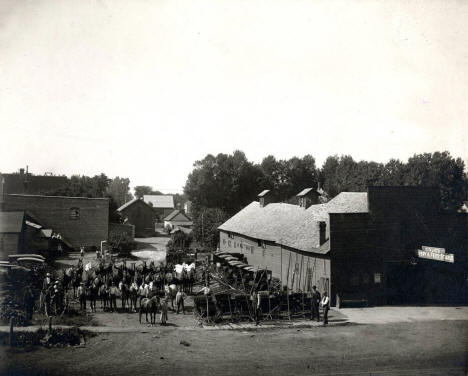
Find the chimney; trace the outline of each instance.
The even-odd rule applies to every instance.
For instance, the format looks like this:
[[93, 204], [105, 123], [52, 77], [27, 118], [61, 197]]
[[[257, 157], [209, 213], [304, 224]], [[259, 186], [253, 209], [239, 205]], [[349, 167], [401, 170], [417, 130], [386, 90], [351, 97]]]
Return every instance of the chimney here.
[[25, 169], [24, 168], [20, 168], [19, 173], [20, 175], [24, 175]]
[[326, 234], [326, 222], [322, 221], [320, 221], [319, 223], [318, 221], [319, 231], [319, 243], [320, 247], [323, 243], [325, 243], [327, 239]]
[[264, 207], [270, 203], [274, 202], [274, 200], [272, 192], [269, 190], [264, 190], [258, 195], [260, 206], [260, 207]]
[[316, 189], [310, 188], [306, 188], [296, 195], [298, 197], [299, 201], [299, 206], [305, 209], [306, 209], [312, 205], [318, 204], [319, 203], [318, 196], [319, 198], [319, 194]]

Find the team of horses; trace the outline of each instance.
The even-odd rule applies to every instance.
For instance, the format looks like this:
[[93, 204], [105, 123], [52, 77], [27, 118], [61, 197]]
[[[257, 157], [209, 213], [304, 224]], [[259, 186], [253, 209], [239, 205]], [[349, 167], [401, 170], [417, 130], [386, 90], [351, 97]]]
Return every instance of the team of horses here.
[[195, 276], [194, 269], [186, 270], [176, 273], [173, 265], [169, 265], [156, 267], [151, 263], [149, 267], [145, 265], [129, 268], [124, 264], [117, 266], [113, 264], [106, 265], [102, 262], [96, 267], [86, 269], [80, 261], [78, 266], [65, 269], [59, 278], [61, 286], [65, 292], [73, 290], [73, 297], [78, 298], [78, 291], [84, 291], [92, 311], [96, 313], [96, 306], [99, 301], [102, 311], [117, 311], [117, 298], [121, 303], [121, 310], [139, 312], [140, 324], [142, 315], [146, 313], [146, 322], [150, 313], [150, 322], [154, 324], [157, 311], [162, 299], [166, 299], [165, 303], [170, 301], [173, 310], [175, 296], [179, 290], [189, 293], [192, 293]]

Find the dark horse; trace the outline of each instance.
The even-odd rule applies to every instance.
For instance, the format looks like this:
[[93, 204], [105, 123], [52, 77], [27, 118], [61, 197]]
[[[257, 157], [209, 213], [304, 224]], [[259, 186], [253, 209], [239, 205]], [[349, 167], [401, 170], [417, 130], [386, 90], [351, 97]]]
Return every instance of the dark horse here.
[[155, 325], [156, 323], [156, 319], [158, 302], [159, 298], [156, 296], [151, 297], [153, 298], [143, 298], [140, 305], [139, 312], [139, 321], [141, 325], [141, 319], [143, 311], [145, 312], [146, 316], [146, 322], [148, 322], [148, 312], [150, 313], [150, 317], [151, 325]]

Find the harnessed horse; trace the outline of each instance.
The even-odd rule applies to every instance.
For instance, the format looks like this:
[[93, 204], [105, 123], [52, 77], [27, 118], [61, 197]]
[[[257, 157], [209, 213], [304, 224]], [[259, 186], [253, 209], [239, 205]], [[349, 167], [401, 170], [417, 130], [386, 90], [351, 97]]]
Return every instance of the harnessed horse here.
[[146, 322], [148, 322], [148, 312], [150, 313], [150, 317], [151, 325], [155, 325], [156, 321], [157, 307], [159, 303], [159, 299], [156, 295], [150, 298], [143, 298], [140, 303], [139, 314], [139, 321], [141, 325], [141, 321], [142, 313], [145, 312], [146, 318]]

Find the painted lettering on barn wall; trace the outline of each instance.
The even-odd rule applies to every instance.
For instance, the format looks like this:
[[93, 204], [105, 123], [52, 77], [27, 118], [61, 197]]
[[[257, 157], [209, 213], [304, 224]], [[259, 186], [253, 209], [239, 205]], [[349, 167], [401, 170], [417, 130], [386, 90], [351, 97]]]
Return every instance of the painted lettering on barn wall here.
[[222, 241], [223, 245], [227, 245], [229, 247], [244, 249], [248, 251], [253, 251], [254, 247], [252, 246], [247, 245], [241, 242], [239, 242], [223, 239]]
[[447, 251], [443, 248], [434, 247], [422, 246], [420, 250], [417, 250], [418, 256], [420, 258], [428, 259], [445, 262], [454, 263], [454, 254], [450, 254], [445, 252]]

